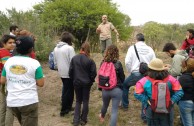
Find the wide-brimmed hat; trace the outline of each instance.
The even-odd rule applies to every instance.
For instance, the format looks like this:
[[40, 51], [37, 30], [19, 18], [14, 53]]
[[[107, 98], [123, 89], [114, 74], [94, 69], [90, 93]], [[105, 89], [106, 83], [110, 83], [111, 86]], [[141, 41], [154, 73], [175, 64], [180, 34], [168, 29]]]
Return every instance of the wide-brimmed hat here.
[[153, 70], [160, 71], [164, 70], [165, 69], [164, 66], [163, 61], [161, 59], [155, 58], [153, 59], [152, 59], [150, 63], [148, 65], [149, 68]]

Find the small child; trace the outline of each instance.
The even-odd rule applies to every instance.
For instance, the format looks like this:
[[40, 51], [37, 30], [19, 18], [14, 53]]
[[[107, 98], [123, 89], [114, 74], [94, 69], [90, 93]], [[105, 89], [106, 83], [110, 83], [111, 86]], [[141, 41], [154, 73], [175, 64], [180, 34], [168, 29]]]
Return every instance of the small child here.
[[[173, 124], [173, 116], [172, 118], [173, 110], [173, 104], [177, 103], [181, 98], [183, 96], [183, 92], [179, 82], [178, 81], [178, 80], [173, 77], [166, 71], [162, 60], [155, 58], [150, 62], [148, 66], [149, 68], [148, 72], [148, 76], [145, 77], [140, 80], [136, 83], [135, 93], [134, 94], [135, 98], [141, 101], [144, 107], [145, 112], [148, 126], [172, 126]], [[161, 90], [160, 93], [160, 94], [164, 93], [169, 94], [169, 109], [165, 109], [169, 111], [167, 111], [159, 113], [155, 110], [153, 108], [153, 101], [154, 93], [152, 93]], [[158, 84], [158, 88], [153, 88], [156, 81], [162, 82], [160, 84], [160, 85]], [[161, 84], [162, 88], [167, 90], [162, 90], [161, 87], [159, 90], [159, 87]], [[159, 101], [158, 99], [158, 103], [162, 103], [163, 105], [162, 101]], [[166, 106], [167, 102], [165, 102], [164, 106], [167, 108]], [[159, 106], [161, 107], [161, 104], [156, 104]], [[165, 88], [162, 84], [164, 84], [165, 81]], [[159, 92], [158, 97], [160, 97]], [[166, 98], [164, 94], [164, 99]]]

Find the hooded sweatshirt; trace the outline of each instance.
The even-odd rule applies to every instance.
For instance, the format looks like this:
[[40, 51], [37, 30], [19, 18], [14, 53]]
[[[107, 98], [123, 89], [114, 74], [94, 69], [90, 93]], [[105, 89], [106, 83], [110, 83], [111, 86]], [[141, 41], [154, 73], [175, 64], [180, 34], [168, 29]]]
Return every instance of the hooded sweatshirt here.
[[73, 47], [69, 45], [65, 42], [59, 42], [55, 48], [54, 49], [54, 61], [58, 68], [58, 72], [62, 79], [63, 78], [69, 78], [69, 73], [68, 75], [70, 63], [73, 56], [75, 56], [75, 52]]
[[172, 63], [170, 69], [168, 71], [172, 76], [176, 77], [180, 75], [181, 75], [182, 61], [189, 56], [188, 55], [186, 52], [187, 51], [182, 50], [178, 50], [177, 52], [172, 59]]

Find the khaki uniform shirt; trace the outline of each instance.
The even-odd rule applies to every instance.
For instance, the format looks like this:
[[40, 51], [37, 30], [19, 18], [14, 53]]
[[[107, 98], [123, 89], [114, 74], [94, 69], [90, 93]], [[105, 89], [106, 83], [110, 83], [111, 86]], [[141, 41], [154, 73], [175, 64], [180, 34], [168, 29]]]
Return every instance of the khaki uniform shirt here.
[[111, 22], [108, 22], [104, 24], [102, 23], [97, 27], [99, 28], [101, 32], [100, 33], [100, 40], [106, 40], [111, 38], [111, 31], [115, 29], [115, 28]]

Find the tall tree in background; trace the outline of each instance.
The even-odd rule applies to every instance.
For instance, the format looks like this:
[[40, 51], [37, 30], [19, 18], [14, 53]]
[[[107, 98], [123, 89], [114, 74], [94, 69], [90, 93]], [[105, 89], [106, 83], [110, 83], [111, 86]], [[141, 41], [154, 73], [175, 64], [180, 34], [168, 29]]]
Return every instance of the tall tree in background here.
[[126, 40], [129, 37], [132, 30], [130, 26], [130, 17], [118, 11], [117, 6], [116, 4], [112, 4], [110, 0], [95, 0], [97, 1], [89, 0], [46, 0], [46, 1], [42, 3], [35, 6], [34, 5], [35, 13], [39, 14], [41, 19], [43, 23], [42, 25], [45, 29], [50, 30], [51, 34], [53, 32], [57, 32], [61, 33], [63, 31], [68, 31], [74, 34], [74, 35], [78, 40], [77, 44], [75, 45], [80, 46], [82, 42], [86, 40], [86, 38], [92, 36], [97, 38], [97, 36], [95, 32], [96, 28], [101, 21], [101, 16], [104, 14], [108, 15], [109, 19], [115, 26], [118, 29], [122, 39]]

